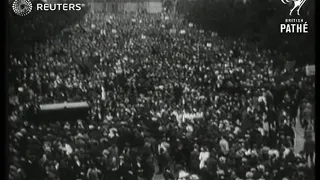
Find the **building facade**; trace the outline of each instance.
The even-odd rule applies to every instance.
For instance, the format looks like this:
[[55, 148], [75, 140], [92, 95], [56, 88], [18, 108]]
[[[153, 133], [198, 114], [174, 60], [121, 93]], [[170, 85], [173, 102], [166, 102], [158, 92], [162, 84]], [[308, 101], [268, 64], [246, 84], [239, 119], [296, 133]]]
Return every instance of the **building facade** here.
[[113, 0], [105, 1], [98, 0], [90, 3], [91, 5], [91, 11], [99, 13], [99, 12], [110, 13], [123, 13], [128, 12], [126, 13], [134, 12], [138, 12], [145, 11], [149, 13], [158, 13], [162, 12], [163, 7], [162, 6], [162, 0], [123, 0], [117, 1]]

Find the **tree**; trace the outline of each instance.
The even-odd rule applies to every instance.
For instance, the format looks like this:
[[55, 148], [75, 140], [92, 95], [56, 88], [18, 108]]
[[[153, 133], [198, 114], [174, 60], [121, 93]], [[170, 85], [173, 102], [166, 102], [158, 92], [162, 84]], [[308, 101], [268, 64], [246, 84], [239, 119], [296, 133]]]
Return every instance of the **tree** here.
[[257, 43], [261, 48], [274, 49], [289, 54], [291, 58], [290, 60], [296, 60], [298, 65], [302, 65], [306, 63], [314, 63], [314, 14], [314, 9], [309, 7], [314, 7], [314, 0], [308, 0], [301, 10], [301, 17], [290, 17], [293, 18], [302, 18], [308, 22], [309, 28], [309, 33], [300, 35], [284, 34], [280, 34], [279, 26], [287, 17], [288, 19], [289, 8], [279, 1], [265, 0], [250, 0], [245, 2], [236, 0], [199, 0], [192, 7], [187, 20], [194, 22], [203, 28], [216, 31], [220, 36], [245, 39], [250, 42]]
[[[89, 9], [89, 6], [85, 6], [82, 10], [78, 11], [32, 11], [29, 15], [22, 17], [18, 16], [11, 11], [9, 11], [8, 30], [8, 48], [11, 53], [22, 53], [32, 51], [32, 48], [35, 42], [40, 42], [45, 41], [49, 38], [56, 35], [61, 32], [61, 30], [77, 22], [82, 19]], [[32, 1], [34, 6], [38, 3], [44, 3], [39, 1]], [[77, 3], [81, 3], [81, 1], [77, 1]], [[86, 2], [83, 0], [84, 4]]]

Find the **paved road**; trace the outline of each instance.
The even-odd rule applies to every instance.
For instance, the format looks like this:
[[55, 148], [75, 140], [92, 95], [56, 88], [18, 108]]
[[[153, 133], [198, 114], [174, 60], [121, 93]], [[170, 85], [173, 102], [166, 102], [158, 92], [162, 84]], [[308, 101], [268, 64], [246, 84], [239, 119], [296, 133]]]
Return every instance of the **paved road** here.
[[303, 146], [305, 141], [303, 137], [304, 133], [304, 129], [301, 126], [300, 121], [297, 117], [296, 119], [295, 134], [295, 143], [294, 147], [295, 153], [299, 153], [302, 149], [303, 151]]

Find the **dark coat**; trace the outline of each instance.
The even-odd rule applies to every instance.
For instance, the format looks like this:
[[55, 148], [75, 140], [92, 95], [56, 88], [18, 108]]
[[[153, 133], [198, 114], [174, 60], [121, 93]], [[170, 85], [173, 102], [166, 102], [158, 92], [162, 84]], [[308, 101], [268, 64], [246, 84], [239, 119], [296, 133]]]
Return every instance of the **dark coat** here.
[[190, 157], [189, 166], [190, 170], [197, 172], [199, 168], [200, 161], [199, 159], [199, 155], [200, 153], [196, 151], [192, 151]]
[[138, 179], [138, 177], [143, 177], [144, 175], [144, 170], [141, 164], [139, 166], [138, 163], [133, 163], [132, 167], [134, 176], [133, 180], [134, 179]]
[[123, 179], [124, 180], [131, 180], [133, 175], [128, 172], [131, 171], [132, 173], [132, 169], [129, 163], [125, 162], [124, 163], [119, 165], [119, 171], [118, 169], [119, 177], [122, 177]]
[[293, 128], [287, 125], [285, 125], [283, 129], [285, 137], [286, 136], [291, 136], [289, 137], [294, 138], [295, 134]]
[[217, 168], [217, 161], [213, 158], [210, 157], [207, 161], [207, 168], [209, 173], [211, 177], [215, 177], [216, 176]]
[[[80, 164], [79, 166], [75, 160], [71, 160], [70, 163], [69, 163], [72, 170], [72, 175], [75, 179], [79, 179], [83, 178], [85, 171], [83, 166], [84, 166], [79, 160]], [[83, 174], [80, 173], [82, 172]]]
[[152, 160], [150, 159], [148, 159], [143, 165], [143, 176], [147, 179], [148, 179], [154, 176], [155, 172], [155, 168]]
[[315, 151], [315, 142], [310, 140], [306, 140], [308, 141], [305, 141], [304, 145], [304, 149], [305, 153], [314, 153]]

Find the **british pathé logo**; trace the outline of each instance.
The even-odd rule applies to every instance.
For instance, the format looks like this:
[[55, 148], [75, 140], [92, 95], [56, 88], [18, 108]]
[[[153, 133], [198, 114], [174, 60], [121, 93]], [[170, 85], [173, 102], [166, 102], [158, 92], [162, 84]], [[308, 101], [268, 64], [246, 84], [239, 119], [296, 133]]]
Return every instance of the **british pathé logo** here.
[[293, 11], [295, 10], [297, 11], [297, 15], [301, 16], [300, 15], [300, 10], [302, 6], [303, 6], [306, 1], [307, 0], [282, 0], [280, 1], [284, 4], [292, 4], [292, 2], [294, 6], [292, 7], [289, 13], [290, 17], [291, 16]]
[[[285, 19], [285, 23], [280, 24], [280, 32], [283, 33], [288, 33], [292, 34], [293, 33], [304, 34], [308, 33], [308, 23], [301, 18], [288, 18], [290, 19]], [[303, 5], [305, 4], [306, 0], [281, 0], [282, 3], [286, 5], [292, 5], [292, 7], [289, 12], [289, 16], [292, 16], [294, 11], [296, 11], [296, 15], [299, 16], [300, 16], [300, 11]]]

